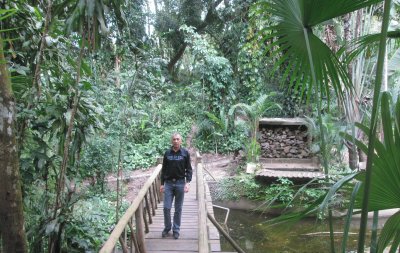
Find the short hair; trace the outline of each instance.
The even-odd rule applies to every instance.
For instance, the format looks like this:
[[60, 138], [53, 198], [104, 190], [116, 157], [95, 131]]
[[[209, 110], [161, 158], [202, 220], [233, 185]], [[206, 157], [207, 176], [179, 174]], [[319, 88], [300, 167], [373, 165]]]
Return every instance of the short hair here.
[[172, 139], [176, 136], [180, 136], [179, 137], [182, 141], [182, 137], [180, 133], [176, 132], [175, 132], [171, 135], [171, 139]]

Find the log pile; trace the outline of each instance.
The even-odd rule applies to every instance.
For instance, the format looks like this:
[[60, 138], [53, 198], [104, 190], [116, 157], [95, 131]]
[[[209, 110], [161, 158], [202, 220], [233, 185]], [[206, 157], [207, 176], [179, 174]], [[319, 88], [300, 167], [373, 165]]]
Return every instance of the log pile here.
[[281, 126], [271, 128], [273, 127], [268, 128], [266, 127], [260, 128], [260, 136], [259, 141], [261, 148], [261, 158], [297, 158], [302, 159], [311, 157], [309, 144], [307, 130], [305, 127], [300, 128], [298, 127]]

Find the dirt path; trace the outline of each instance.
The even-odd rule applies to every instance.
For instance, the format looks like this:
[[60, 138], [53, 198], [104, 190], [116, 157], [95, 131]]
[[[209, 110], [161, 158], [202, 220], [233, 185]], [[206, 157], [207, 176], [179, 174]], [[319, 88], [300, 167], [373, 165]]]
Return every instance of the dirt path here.
[[[236, 174], [237, 170], [238, 163], [238, 159], [235, 159], [233, 155], [207, 154], [202, 154], [203, 160], [204, 168], [207, 172], [206, 179], [211, 181], [215, 180], [219, 180], [225, 178], [230, 177]], [[125, 200], [132, 202], [135, 198], [147, 180], [151, 175], [156, 167], [154, 166], [146, 169], [140, 169], [123, 173], [123, 192], [125, 192]], [[192, 141], [193, 137], [196, 133], [197, 127], [193, 124], [191, 131], [188, 135], [185, 141], [185, 146], [191, 153], [193, 161], [195, 149], [192, 145]], [[117, 181], [116, 175], [109, 175], [106, 179], [108, 187], [115, 190], [116, 189]]]

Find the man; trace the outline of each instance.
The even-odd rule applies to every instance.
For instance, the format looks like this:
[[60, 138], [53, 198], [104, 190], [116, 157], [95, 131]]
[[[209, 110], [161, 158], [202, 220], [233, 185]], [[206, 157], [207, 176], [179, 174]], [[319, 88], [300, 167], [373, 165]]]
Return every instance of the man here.
[[[164, 195], [164, 229], [162, 233], [162, 237], [166, 237], [171, 229], [172, 228], [174, 238], [178, 239], [179, 237], [181, 221], [182, 207], [185, 193], [189, 192], [190, 183], [192, 176], [192, 170], [189, 151], [182, 147], [181, 148], [182, 138], [179, 133], [174, 133], [171, 138], [172, 147], [164, 153], [163, 162], [161, 173], [161, 185], [160, 190]], [[172, 202], [175, 197], [175, 210], [173, 220], [173, 224], [171, 224], [171, 212]]]

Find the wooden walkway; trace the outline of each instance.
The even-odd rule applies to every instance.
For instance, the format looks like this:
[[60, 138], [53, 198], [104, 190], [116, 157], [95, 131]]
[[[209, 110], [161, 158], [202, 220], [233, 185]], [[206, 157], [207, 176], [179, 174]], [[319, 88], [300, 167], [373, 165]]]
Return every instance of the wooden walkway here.
[[[196, 173], [193, 173], [193, 178], [191, 184], [191, 188], [187, 194], [186, 192], [183, 206], [181, 226], [179, 239], [175, 240], [172, 235], [172, 230], [167, 237], [162, 238], [161, 234], [164, 227], [163, 210], [163, 201], [158, 205], [158, 209], [155, 216], [153, 218], [153, 222], [149, 227], [150, 232], [146, 234], [145, 240], [146, 248], [148, 253], [166, 253], [170, 252], [181, 253], [189, 253], [198, 252], [198, 214], [199, 210], [198, 203], [196, 199]], [[209, 237], [210, 248], [212, 252], [221, 252], [220, 240], [220, 236], [218, 231], [212, 223], [208, 219], [207, 223], [209, 230]], [[212, 201], [208, 187], [206, 187], [207, 191], [207, 210], [213, 215]], [[174, 207], [172, 207], [171, 215], [173, 218]]]

